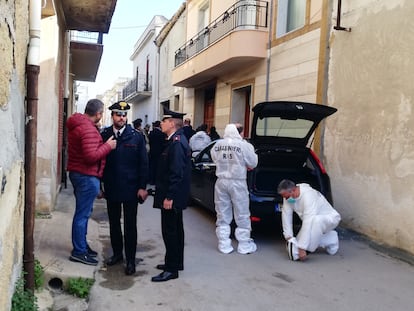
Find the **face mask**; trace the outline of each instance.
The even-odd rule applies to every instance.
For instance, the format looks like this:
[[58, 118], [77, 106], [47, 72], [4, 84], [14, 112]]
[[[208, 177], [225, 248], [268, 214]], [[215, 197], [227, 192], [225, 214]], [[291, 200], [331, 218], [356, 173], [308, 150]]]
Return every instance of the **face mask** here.
[[292, 197], [289, 197], [287, 200], [287, 202], [292, 204], [296, 202], [296, 199]]

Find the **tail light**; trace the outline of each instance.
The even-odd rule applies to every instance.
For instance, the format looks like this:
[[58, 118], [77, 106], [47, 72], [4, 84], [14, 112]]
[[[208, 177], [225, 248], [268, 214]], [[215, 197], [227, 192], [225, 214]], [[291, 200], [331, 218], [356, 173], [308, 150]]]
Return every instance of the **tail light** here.
[[310, 149], [310, 153], [313, 158], [314, 158], [318, 165], [320, 169], [323, 174], [326, 174], [326, 170], [323, 165], [322, 163], [316, 154], [312, 149]]
[[256, 222], [256, 223], [261, 221], [261, 218], [260, 217], [252, 216], [250, 217], [251, 221], [252, 222]]

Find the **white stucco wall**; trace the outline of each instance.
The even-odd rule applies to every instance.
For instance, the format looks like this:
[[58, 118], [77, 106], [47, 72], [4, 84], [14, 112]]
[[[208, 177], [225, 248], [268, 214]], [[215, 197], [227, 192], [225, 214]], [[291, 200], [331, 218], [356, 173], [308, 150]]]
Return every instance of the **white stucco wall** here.
[[[325, 135], [325, 154], [333, 188], [335, 206], [342, 213], [343, 224], [363, 233], [380, 242], [414, 253], [414, 207], [414, 143], [414, 117], [413, 113], [414, 93], [412, 78], [414, 70], [414, 34], [414, 2], [401, 0], [356, 0], [343, 2], [341, 26], [353, 28], [351, 32], [332, 31], [330, 41], [330, 56], [328, 98], [329, 105], [338, 108], [338, 112], [328, 119]], [[332, 16], [336, 17], [336, 2]]]
[[38, 90], [39, 97], [38, 108], [37, 156], [37, 175], [36, 198], [36, 210], [42, 213], [48, 213], [53, 209], [57, 193], [57, 183], [56, 179], [57, 165], [57, 155], [59, 99], [59, 71], [58, 60], [59, 38], [59, 29], [56, 15], [41, 20], [41, 28], [40, 67]]

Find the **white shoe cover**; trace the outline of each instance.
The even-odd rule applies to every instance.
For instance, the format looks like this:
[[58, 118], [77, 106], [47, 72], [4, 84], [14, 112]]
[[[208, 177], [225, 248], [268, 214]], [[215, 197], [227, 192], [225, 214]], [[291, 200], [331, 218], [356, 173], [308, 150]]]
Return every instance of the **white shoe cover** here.
[[252, 238], [251, 240], [240, 242], [238, 244], [237, 252], [241, 254], [247, 254], [254, 253], [257, 249], [257, 247]]
[[228, 254], [232, 252], [234, 250], [231, 244], [231, 240], [230, 239], [227, 241], [219, 241], [218, 245], [218, 249], [221, 253]]
[[325, 249], [328, 254], [331, 255], [335, 255], [339, 249], [339, 245], [337, 244], [331, 244], [333, 245], [328, 245]]
[[230, 226], [226, 225], [227, 226], [217, 226], [216, 229], [216, 235], [218, 239], [218, 250], [224, 254], [228, 254], [232, 252], [233, 251], [232, 242], [230, 238], [230, 233], [231, 231]]
[[325, 248], [326, 252], [331, 255], [335, 255], [339, 249], [339, 241], [337, 232], [334, 230], [323, 235], [323, 236], [320, 242], [320, 246], [324, 248]]

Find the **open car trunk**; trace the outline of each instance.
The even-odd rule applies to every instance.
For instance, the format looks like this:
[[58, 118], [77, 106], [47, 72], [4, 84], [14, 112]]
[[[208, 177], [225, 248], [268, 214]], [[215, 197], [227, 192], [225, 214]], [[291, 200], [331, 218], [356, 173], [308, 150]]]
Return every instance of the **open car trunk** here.
[[[277, 193], [277, 187], [281, 180], [286, 179], [290, 179], [298, 183], [308, 183], [319, 190], [321, 182], [319, 174], [315, 170], [309, 148], [293, 151], [290, 149], [282, 149], [272, 150], [268, 149], [262, 150], [257, 150], [259, 160], [259, 164], [255, 170], [250, 173], [250, 185], [253, 193], [258, 196], [266, 196], [279, 197]], [[282, 201], [280, 196], [280, 202]]]
[[252, 125], [252, 135], [250, 142], [254, 145], [258, 158], [258, 166], [248, 174], [248, 184], [252, 200], [263, 202], [282, 203], [282, 197], [276, 193], [278, 185], [282, 179], [289, 179], [297, 183], [307, 183], [324, 194], [327, 199], [332, 203], [332, 198], [329, 178], [316, 155], [310, 149], [314, 131], [323, 119], [336, 112], [336, 108], [309, 103], [299, 102], [277, 101], [259, 103], [253, 109], [254, 115]]

